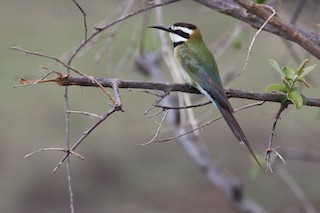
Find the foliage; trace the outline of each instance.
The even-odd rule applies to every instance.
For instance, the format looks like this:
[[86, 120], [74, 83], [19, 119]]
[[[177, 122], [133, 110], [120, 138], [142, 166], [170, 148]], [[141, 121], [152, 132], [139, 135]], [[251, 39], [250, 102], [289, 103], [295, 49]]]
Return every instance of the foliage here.
[[296, 85], [297, 82], [303, 83], [306, 87], [309, 87], [305, 79], [305, 75], [306, 77], [312, 71], [313, 71], [316, 66], [316, 64], [312, 65], [306, 67], [307, 62], [308, 64], [309, 59], [305, 59], [299, 66], [295, 71], [291, 68], [285, 65], [282, 69], [275, 60], [269, 60], [270, 65], [279, 73], [283, 82], [283, 84], [275, 84], [277, 83], [269, 84], [265, 89], [265, 91], [268, 92], [278, 91], [287, 94], [286, 98], [287, 99], [283, 101], [289, 100], [295, 105], [296, 109], [298, 109], [302, 107], [302, 106], [305, 102], [305, 96], [304, 96]]

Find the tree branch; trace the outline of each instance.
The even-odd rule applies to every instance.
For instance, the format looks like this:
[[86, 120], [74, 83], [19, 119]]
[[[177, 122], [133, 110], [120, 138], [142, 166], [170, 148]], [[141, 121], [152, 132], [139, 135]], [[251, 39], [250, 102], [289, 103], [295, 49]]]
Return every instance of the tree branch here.
[[[259, 29], [272, 13], [268, 8], [261, 4], [256, 4], [251, 1], [247, 0], [193, 0], [205, 6], [224, 14], [228, 15], [245, 22], [249, 24], [253, 27]], [[304, 30], [294, 25], [285, 22], [278, 17], [273, 17], [263, 29], [263, 30], [267, 31], [291, 41], [295, 42], [320, 60], [320, 37], [313, 33]]]
[[[183, 84], [164, 82], [166, 83], [154, 82], [150, 82], [130, 80], [115, 79], [101, 78], [95, 78], [96, 82], [97, 82], [104, 87], [108, 87], [111, 88], [113, 83], [117, 82], [119, 88], [141, 89], [154, 90], [160, 90], [166, 92], [183, 92], [187, 93], [200, 94], [198, 90], [192, 87], [188, 84]], [[225, 91], [228, 98], [236, 98], [254, 100], [258, 101], [277, 102], [282, 102], [287, 99], [285, 94], [268, 93], [256, 92], [226, 88]], [[67, 76], [54, 80], [61, 86], [72, 86], [95, 87], [99, 86], [94, 82], [86, 78], [80, 77], [71, 77]], [[309, 106], [313, 106], [320, 107], [320, 99], [314, 98], [306, 98], [306, 102], [305, 105]]]

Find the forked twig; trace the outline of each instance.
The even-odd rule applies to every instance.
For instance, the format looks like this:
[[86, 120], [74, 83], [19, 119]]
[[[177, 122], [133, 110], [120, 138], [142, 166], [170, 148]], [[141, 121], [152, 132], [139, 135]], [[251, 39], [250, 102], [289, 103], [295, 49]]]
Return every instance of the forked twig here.
[[92, 76], [89, 76], [73, 68], [62, 61], [58, 58], [40, 53], [27, 50], [20, 47], [10, 47], [10, 49], [18, 51], [23, 52], [28, 55], [33, 55], [49, 59], [53, 60], [60, 64], [69, 70], [71, 70], [76, 73], [88, 79], [98, 86], [109, 98], [114, 104], [115, 100], [109, 92]]
[[[155, 100], [154, 104], [152, 104], [146, 111], [145, 109], [144, 115], [145, 115], [150, 112], [150, 111], [156, 107], [156, 105], [158, 105], [163, 99], [169, 95], [169, 92], [167, 91], [162, 94], [158, 94], [157, 96], [159, 97]], [[155, 95], [152, 93], [151, 93], [151, 94]]]
[[34, 155], [35, 154], [36, 154], [43, 151], [58, 151], [67, 153], [72, 154], [76, 156], [82, 160], [85, 160], [85, 158], [79, 154], [73, 151], [62, 148], [43, 148], [38, 150], [37, 150], [30, 153], [26, 155], [25, 155], [24, 159], [28, 158]]
[[154, 142], [156, 138], [159, 134], [162, 127], [163, 122], [164, 124], [165, 118], [166, 118], [169, 111], [167, 110], [162, 110], [165, 112], [159, 124], [156, 132], [151, 140], [145, 143], [140, 144], [136, 144], [136, 145], [141, 146], [148, 145]]
[[[110, 110], [99, 119], [90, 127], [85, 131], [82, 135], [75, 143], [70, 149], [72, 151], [76, 149], [89, 135], [91, 132], [105, 120], [114, 113], [118, 111], [123, 111], [122, 107], [121, 98], [119, 92], [118, 83], [114, 81], [113, 83], [113, 87], [115, 99], [115, 103]], [[68, 152], [60, 161], [53, 171], [55, 173], [60, 167], [63, 163], [68, 157], [70, 153]]]
[[12, 87], [15, 88], [29, 86], [35, 85], [39, 83], [56, 82], [57, 82], [57, 80], [56, 78], [52, 79], [46, 79], [48, 76], [54, 73], [54, 74], [58, 75], [58, 78], [62, 78], [63, 77], [61, 73], [57, 72], [52, 70], [47, 73], [46, 73], [38, 79], [36, 80], [32, 80], [22, 79], [24, 78], [19, 79], [21, 84], [15, 85]]

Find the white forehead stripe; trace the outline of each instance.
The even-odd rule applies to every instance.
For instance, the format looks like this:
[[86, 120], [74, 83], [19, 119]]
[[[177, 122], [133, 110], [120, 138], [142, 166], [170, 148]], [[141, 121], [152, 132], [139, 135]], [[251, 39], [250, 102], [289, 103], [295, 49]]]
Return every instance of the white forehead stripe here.
[[188, 34], [191, 35], [193, 31], [193, 30], [190, 29], [186, 27], [176, 26], [172, 26], [171, 29], [174, 30], [179, 30], [183, 31], [183, 32]]

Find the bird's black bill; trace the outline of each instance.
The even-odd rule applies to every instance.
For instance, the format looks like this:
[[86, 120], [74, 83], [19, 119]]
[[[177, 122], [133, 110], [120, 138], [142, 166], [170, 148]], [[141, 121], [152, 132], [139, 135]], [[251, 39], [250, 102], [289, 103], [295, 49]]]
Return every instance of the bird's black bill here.
[[153, 28], [163, 30], [167, 32], [174, 33], [175, 33], [173, 30], [168, 27], [162, 26], [148, 26], [148, 28]]

